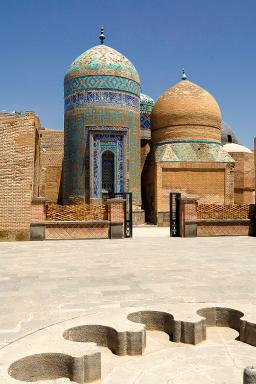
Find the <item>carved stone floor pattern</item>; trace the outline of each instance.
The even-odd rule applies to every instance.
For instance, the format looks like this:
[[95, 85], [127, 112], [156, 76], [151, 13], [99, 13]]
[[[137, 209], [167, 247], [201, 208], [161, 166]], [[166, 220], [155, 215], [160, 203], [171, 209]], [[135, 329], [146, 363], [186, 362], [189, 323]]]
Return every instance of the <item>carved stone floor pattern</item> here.
[[[1, 305], [0, 328], [0, 379], [4, 369], [3, 356], [10, 362], [18, 360], [18, 345], [25, 344], [24, 357], [43, 351], [48, 342], [46, 337], [39, 337], [41, 332], [48, 332], [57, 323], [65, 325], [74, 318], [93, 316], [99, 311], [105, 311], [111, 316], [113, 311], [131, 309], [135, 312], [142, 307], [153, 308], [167, 305], [172, 311], [182, 304], [195, 305], [204, 308], [222, 303], [227, 307], [240, 310], [248, 308], [256, 314], [255, 285], [256, 255], [255, 238], [245, 237], [201, 238], [190, 239], [168, 238], [169, 228], [138, 227], [134, 229], [134, 238], [122, 240], [96, 240], [28, 242], [0, 242], [0, 299]], [[125, 383], [134, 384], [153, 384], [230, 383], [235, 384], [242, 383], [242, 370], [247, 365], [256, 364], [256, 347], [235, 340], [236, 331], [229, 328], [214, 328], [207, 328], [207, 340], [195, 345], [169, 342], [167, 334], [157, 331], [147, 331], [147, 346], [142, 356], [117, 356], [104, 347], [88, 345], [94, 350], [100, 351], [102, 355], [102, 383], [107, 384]], [[77, 348], [82, 348], [85, 354], [87, 343], [77, 343], [66, 340], [63, 353], [76, 355]], [[40, 382], [53, 384], [70, 383], [69, 379], [60, 378]], [[40, 342], [35, 348], [35, 353], [29, 342], [29, 335], [37, 337]], [[13, 383], [23, 382], [10, 377]]]

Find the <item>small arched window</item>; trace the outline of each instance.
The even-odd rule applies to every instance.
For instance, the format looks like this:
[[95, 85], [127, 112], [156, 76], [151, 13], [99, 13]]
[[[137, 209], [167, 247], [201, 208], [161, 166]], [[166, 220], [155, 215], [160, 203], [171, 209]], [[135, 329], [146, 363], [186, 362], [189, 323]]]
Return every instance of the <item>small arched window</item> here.
[[229, 133], [227, 136], [228, 143], [232, 143], [232, 137]]

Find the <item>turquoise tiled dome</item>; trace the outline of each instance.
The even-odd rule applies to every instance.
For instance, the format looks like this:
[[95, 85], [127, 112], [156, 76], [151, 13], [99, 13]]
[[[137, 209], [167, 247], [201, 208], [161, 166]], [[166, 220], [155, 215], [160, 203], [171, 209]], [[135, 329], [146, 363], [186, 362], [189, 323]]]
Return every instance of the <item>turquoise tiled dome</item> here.
[[86, 76], [101, 75], [108, 75], [121, 77], [129, 79], [134, 81], [140, 83], [139, 75], [133, 64], [123, 55], [114, 49], [105, 45], [99, 45], [89, 49], [78, 57], [74, 61], [70, 66], [66, 74], [66, 79], [69, 80], [73, 78]]
[[141, 113], [151, 113], [154, 104], [154, 100], [149, 96], [145, 94], [141, 93], [140, 96], [140, 107]]
[[145, 94], [141, 93], [140, 96], [140, 104], [143, 105], [152, 105], [153, 107], [154, 103], [154, 100], [149, 96]]

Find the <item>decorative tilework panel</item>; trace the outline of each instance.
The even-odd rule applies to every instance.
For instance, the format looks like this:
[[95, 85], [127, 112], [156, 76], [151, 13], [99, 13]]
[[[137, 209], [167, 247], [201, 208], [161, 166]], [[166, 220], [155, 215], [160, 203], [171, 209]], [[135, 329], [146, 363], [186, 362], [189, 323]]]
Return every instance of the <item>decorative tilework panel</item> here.
[[117, 107], [115, 108], [100, 106], [94, 107], [89, 104], [84, 108], [77, 108], [66, 111], [65, 116], [65, 120], [71, 120], [75, 119], [80, 116], [83, 121], [83, 127], [90, 126], [99, 127], [103, 126], [124, 127], [131, 129], [139, 129], [139, 124], [138, 119], [139, 113], [133, 110], [125, 109], [122, 108], [118, 109]]
[[136, 82], [130, 79], [125, 78], [116, 76], [97, 75], [99, 76], [91, 76], [79, 77], [68, 80], [65, 81], [65, 90], [64, 92], [66, 97], [74, 93], [81, 92], [87, 89], [106, 89], [126, 91], [127, 92], [132, 93], [138, 96], [140, 95], [140, 85]]
[[146, 105], [140, 104], [140, 112], [142, 113], [151, 114], [153, 106], [151, 105]]
[[117, 127], [109, 126], [102, 126], [98, 127], [89, 127], [87, 128], [89, 132], [94, 131], [102, 131], [99, 133], [105, 133], [105, 131], [109, 131], [124, 132], [128, 132], [128, 129], [126, 128]]
[[150, 129], [151, 119], [151, 114], [141, 113], [140, 116], [140, 123], [141, 129]]
[[[100, 181], [96, 184], [98, 189], [94, 191], [93, 173], [90, 168], [93, 160], [90, 155], [90, 147], [89, 132], [96, 131], [95, 135], [99, 134], [96, 130], [105, 131], [104, 133], [115, 136], [121, 136], [123, 141], [122, 152], [115, 143], [116, 159], [120, 156], [116, 163], [120, 165], [116, 173], [118, 177], [116, 191], [119, 192], [125, 190], [132, 191], [134, 204], [140, 205], [140, 195], [140, 132], [139, 111], [131, 110], [122, 108], [122, 109], [100, 106], [94, 107], [88, 105], [86, 108], [76, 108], [66, 111], [65, 116], [65, 145], [64, 168], [64, 202], [69, 203], [77, 199], [88, 202], [90, 198], [99, 196], [101, 188]], [[117, 135], [121, 133], [127, 132], [127, 135]], [[126, 184], [124, 185], [124, 175]], [[127, 142], [127, 146], [123, 144]], [[121, 163], [125, 160], [125, 164]], [[121, 171], [121, 164], [123, 168]], [[116, 133], [110, 131], [115, 131]]]
[[103, 134], [94, 134], [93, 139], [93, 197], [97, 198], [101, 197], [102, 177], [101, 173], [102, 163], [102, 154], [107, 150], [111, 151], [114, 155], [115, 159], [115, 192], [123, 192], [123, 186], [124, 156], [123, 139], [123, 135]]
[[139, 111], [140, 106], [139, 97], [123, 92], [118, 92], [107, 90], [109, 91], [99, 90], [92, 90], [90, 91], [86, 91], [77, 93], [66, 97], [65, 100], [65, 111], [74, 108], [85, 108], [89, 104], [93, 105], [108, 106], [123, 106], [134, 110]]
[[191, 142], [176, 142], [174, 143], [167, 143], [159, 144], [155, 146], [155, 157], [156, 161], [168, 161], [172, 162], [179, 161], [204, 162], [226, 162], [224, 163], [234, 162], [230, 155], [225, 151], [220, 143]]

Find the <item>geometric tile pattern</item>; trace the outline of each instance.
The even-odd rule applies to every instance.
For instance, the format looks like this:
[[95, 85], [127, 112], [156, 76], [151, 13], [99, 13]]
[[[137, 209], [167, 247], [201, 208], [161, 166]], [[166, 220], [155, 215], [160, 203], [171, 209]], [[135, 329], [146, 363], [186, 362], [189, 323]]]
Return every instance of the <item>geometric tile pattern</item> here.
[[129, 108], [138, 111], [140, 106], [139, 99], [138, 97], [124, 92], [116, 92], [109, 90], [88, 90], [90, 91], [85, 91], [74, 94], [66, 97], [65, 100], [65, 111], [74, 108], [84, 108], [85, 103], [87, 107], [89, 103], [92, 106], [100, 104], [102, 106], [111, 106], [113, 107], [117, 105], [125, 105]]
[[225, 163], [234, 162], [230, 155], [224, 150], [222, 145], [219, 143], [191, 140], [192, 141], [168, 142], [159, 143], [155, 145], [155, 157], [156, 161], [179, 162], [179, 161], [194, 162], [223, 162]]
[[142, 93], [140, 94], [140, 98], [141, 112], [147, 112], [151, 113], [154, 104], [154, 100], [149, 96]]
[[141, 113], [140, 115], [140, 119], [141, 125], [140, 123], [141, 129], [150, 129], [151, 118], [151, 114], [149, 113]]
[[140, 122], [141, 129], [150, 129], [151, 117], [151, 115], [154, 103], [154, 100], [150, 97], [142, 93], [140, 95]]
[[[251, 206], [248, 204], [235, 205], [233, 204], [220, 205], [214, 204], [200, 204], [196, 206], [197, 218], [200, 219], [233, 219], [231, 220], [238, 219], [248, 219], [250, 218], [251, 210]], [[254, 208], [254, 214], [256, 213]]]
[[68, 205], [47, 204], [46, 209], [46, 221], [75, 221], [108, 220], [108, 207], [104, 204], [94, 206], [90, 204]]
[[66, 75], [66, 79], [76, 78], [83, 76], [88, 76], [101, 74], [108, 75], [116, 75], [116, 76], [130, 79], [140, 83], [139, 76], [133, 64], [123, 55], [114, 49], [105, 45], [99, 45], [89, 49], [78, 57], [74, 61], [70, 66], [68, 70]]
[[82, 92], [87, 89], [106, 89], [124, 91], [134, 94], [138, 96], [140, 95], [140, 85], [136, 82], [132, 80], [115, 76], [98, 75], [96, 76], [79, 77], [69, 80], [65, 80], [65, 94], [64, 92], [65, 97], [77, 92]]
[[123, 192], [123, 182], [124, 178], [123, 171], [124, 170], [123, 163], [124, 159], [123, 152], [124, 150], [123, 135], [106, 134], [102, 133], [103, 134], [94, 134], [93, 139], [93, 174], [91, 178], [92, 185], [93, 191], [93, 196], [97, 198], [101, 197], [102, 181], [102, 156], [105, 151], [111, 151], [114, 156], [114, 191], [119, 193]]
[[74, 108], [65, 112], [65, 120], [72, 130], [72, 134], [76, 135], [75, 131], [79, 130], [85, 127], [108, 127], [136, 129], [136, 126], [138, 126], [139, 121], [139, 111], [136, 111], [123, 106], [124, 105], [119, 105], [115, 107], [109, 106], [110, 107], [103, 106], [99, 103], [97, 106], [89, 104], [86, 105], [82, 108]]

